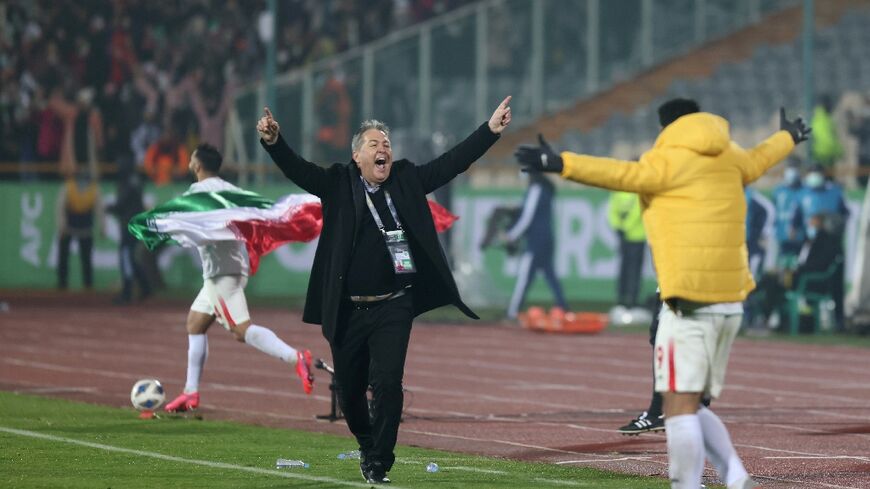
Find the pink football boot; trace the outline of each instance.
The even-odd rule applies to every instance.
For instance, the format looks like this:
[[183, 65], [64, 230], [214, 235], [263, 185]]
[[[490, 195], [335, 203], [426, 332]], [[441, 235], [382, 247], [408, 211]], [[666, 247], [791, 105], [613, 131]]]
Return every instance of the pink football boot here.
[[198, 391], [191, 393], [183, 393], [165, 406], [164, 410], [171, 413], [176, 412], [183, 412], [196, 409], [199, 406], [200, 398]]
[[303, 352], [298, 350], [297, 355], [296, 372], [302, 381], [303, 390], [304, 390], [306, 394], [310, 394], [313, 390], [314, 380], [312, 373], [312, 356], [310, 350], [306, 350]]

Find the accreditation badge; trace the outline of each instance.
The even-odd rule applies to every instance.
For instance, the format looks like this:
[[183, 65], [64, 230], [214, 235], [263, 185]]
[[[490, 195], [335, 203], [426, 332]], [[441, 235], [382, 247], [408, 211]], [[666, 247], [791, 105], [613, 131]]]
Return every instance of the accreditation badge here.
[[384, 233], [386, 244], [391, 257], [395, 273], [400, 274], [415, 273], [416, 271], [409, 244], [405, 236], [404, 230], [388, 231]]

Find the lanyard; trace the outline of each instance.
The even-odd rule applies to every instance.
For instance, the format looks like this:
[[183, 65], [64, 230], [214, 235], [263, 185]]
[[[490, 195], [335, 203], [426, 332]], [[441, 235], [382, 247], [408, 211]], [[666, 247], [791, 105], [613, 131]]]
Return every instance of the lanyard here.
[[[369, 195], [369, 193], [366, 189], [365, 195], [368, 208], [379, 229], [384, 233], [386, 232], [385, 227]], [[397, 212], [394, 206], [389, 192], [384, 188], [384, 193], [387, 205], [392, 216], [399, 230], [402, 230], [402, 226], [398, 217]]]

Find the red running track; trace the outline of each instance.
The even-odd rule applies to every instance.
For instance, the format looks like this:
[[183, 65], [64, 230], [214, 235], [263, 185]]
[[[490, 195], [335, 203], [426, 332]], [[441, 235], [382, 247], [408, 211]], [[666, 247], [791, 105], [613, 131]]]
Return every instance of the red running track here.
[[[660, 434], [625, 438], [614, 431], [647, 405], [651, 389], [651, 350], [645, 336], [610, 330], [595, 336], [546, 336], [496, 324], [446, 325], [418, 323], [413, 331], [406, 373], [406, 410], [399, 443], [478, 454], [598, 468], [659, 477], [667, 476], [666, 438]], [[868, 349], [738, 339], [732, 352], [725, 391], [713, 407], [727, 425], [748, 470], [767, 488], [870, 488], [870, 389]], [[171, 398], [183, 388], [186, 362], [185, 303], [122, 307], [107, 305], [104, 297], [73, 295], [4, 295], [11, 309], [0, 314], [0, 389], [117, 406], [129, 406], [129, 388], [139, 377], [161, 378]], [[343, 424], [315, 421], [313, 416], [329, 412], [328, 376], [320, 370], [313, 396], [305, 396], [291, 368], [237, 341], [219, 327], [213, 327], [209, 335], [210, 352], [203, 379], [201, 413], [207, 417], [350, 436]], [[291, 345], [310, 348], [315, 356], [330, 360], [328, 347], [317, 326], [302, 324], [299, 313], [273, 309], [253, 309], [253, 322], [270, 327]], [[705, 478], [715, 482], [715, 472], [708, 465]]]

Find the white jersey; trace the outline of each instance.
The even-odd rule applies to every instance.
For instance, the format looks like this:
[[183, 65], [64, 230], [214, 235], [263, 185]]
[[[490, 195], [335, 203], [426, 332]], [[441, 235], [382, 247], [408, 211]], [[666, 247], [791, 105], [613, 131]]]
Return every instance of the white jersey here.
[[[225, 275], [238, 275], [247, 276], [249, 272], [249, 257], [244, 243], [237, 241], [217, 241], [206, 245], [197, 247], [201, 260], [204, 279]], [[218, 177], [211, 177], [192, 184], [185, 194], [204, 192], [231, 191], [242, 191], [242, 189]]]

